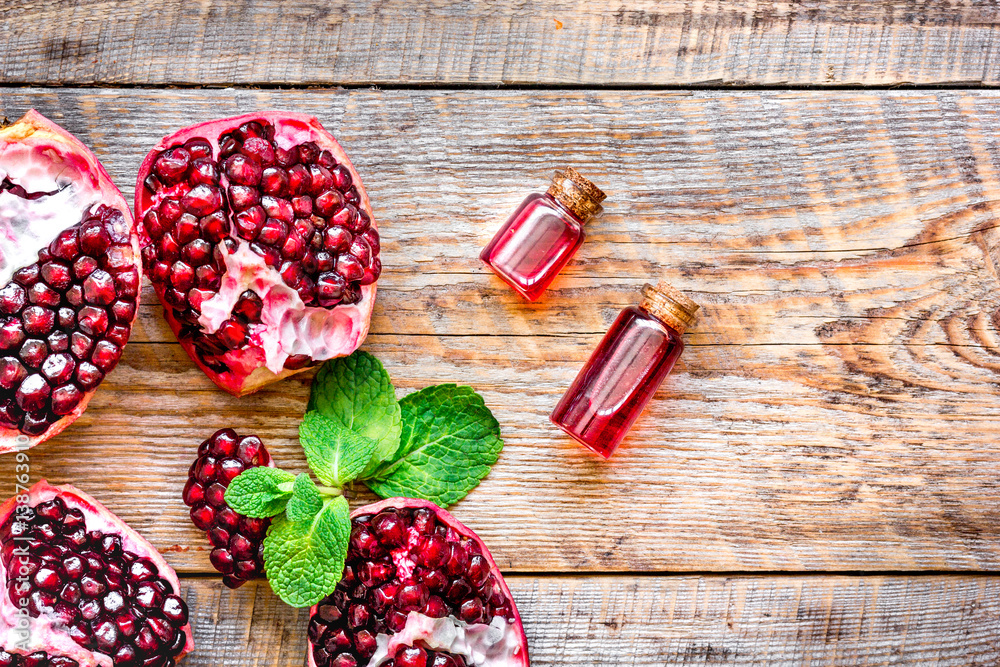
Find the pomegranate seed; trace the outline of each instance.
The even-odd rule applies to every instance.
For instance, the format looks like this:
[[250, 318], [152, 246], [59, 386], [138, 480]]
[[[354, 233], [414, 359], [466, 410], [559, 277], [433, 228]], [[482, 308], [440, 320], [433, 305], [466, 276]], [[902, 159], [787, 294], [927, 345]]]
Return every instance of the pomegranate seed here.
[[53, 261], [42, 265], [41, 270], [41, 276], [45, 283], [57, 290], [65, 290], [72, 282], [72, 275], [69, 267], [65, 264]]
[[88, 275], [83, 284], [85, 302], [95, 305], [105, 306], [110, 304], [116, 297], [113, 277], [107, 272], [103, 270], [97, 270]]
[[27, 377], [21, 384], [15, 394], [15, 399], [19, 407], [26, 412], [35, 412], [44, 409], [51, 393], [51, 388], [42, 375], [35, 374]]
[[316, 209], [322, 216], [331, 216], [338, 212], [345, 203], [342, 195], [337, 189], [329, 189], [316, 196], [314, 204]]
[[178, 220], [174, 228], [174, 235], [178, 248], [198, 238], [200, 231], [200, 224], [198, 219], [190, 213], [184, 213]]
[[229, 200], [233, 210], [238, 212], [259, 204], [260, 202], [260, 195], [258, 190], [254, 187], [242, 185], [231, 185], [228, 190]]
[[314, 142], [304, 142], [298, 146], [299, 161], [305, 164], [309, 164], [315, 162], [318, 158], [320, 154], [319, 146]]
[[[218, 243], [228, 236], [230, 231], [230, 226], [224, 212], [218, 211], [200, 219], [199, 224], [202, 235], [211, 243]], [[211, 247], [208, 252], [211, 254]]]
[[91, 363], [85, 361], [78, 364], [76, 372], [76, 382], [83, 390], [88, 391], [97, 386], [103, 378], [103, 374], [99, 368]]
[[98, 269], [98, 261], [91, 257], [83, 255], [77, 258], [73, 265], [73, 275], [78, 280], [86, 277]]
[[255, 158], [261, 165], [272, 165], [275, 161], [275, 155], [274, 150], [270, 142], [265, 138], [261, 136], [251, 136], [246, 139], [241, 150], [242, 154]]
[[228, 158], [225, 163], [224, 169], [230, 181], [235, 184], [249, 186], [257, 186], [260, 181], [262, 173], [262, 168], [260, 162], [254, 158], [239, 154], [235, 154]]
[[91, 306], [84, 306], [79, 312], [77, 316], [78, 326], [81, 331], [86, 334], [92, 336], [99, 336], [106, 331], [109, 323], [107, 313], [102, 309]]
[[342, 192], [344, 192], [352, 185], [352, 178], [347, 168], [342, 165], [337, 165], [331, 169], [329, 173], [332, 175], [333, 182], [335, 187]]
[[110, 246], [111, 242], [110, 236], [102, 223], [98, 222], [88, 222], [82, 226], [79, 232], [79, 241], [80, 249], [86, 254], [94, 257], [98, 257], [104, 254]]
[[74, 332], [70, 338], [70, 352], [78, 359], [88, 359], [93, 345], [93, 340], [88, 336], [80, 332]]
[[107, 340], [103, 340], [98, 342], [95, 348], [91, 359], [92, 363], [106, 373], [110, 371], [117, 363], [121, 353], [120, 347]]
[[264, 244], [271, 245], [279, 245], [283, 243], [288, 232], [287, 225], [281, 220], [273, 218], [268, 218], [258, 234], [257, 241]]
[[27, 294], [23, 286], [17, 284], [12, 282], [0, 289], [0, 313], [8, 315], [13, 315], [18, 313], [26, 306]]
[[27, 375], [27, 371], [21, 363], [15, 357], [4, 357], [0, 359], [0, 385], [3, 389], [10, 390], [19, 385]]
[[246, 210], [239, 212], [235, 217], [235, 223], [240, 237], [248, 240], [252, 240], [256, 238], [267, 217], [263, 208], [259, 206], [254, 206]]
[[182, 198], [181, 205], [189, 212], [197, 216], [204, 216], [212, 213], [220, 209], [223, 203], [221, 193], [217, 187], [213, 185], [206, 185], [202, 184], [194, 187]]
[[294, 212], [291, 204], [288, 200], [275, 197], [268, 195], [261, 197], [261, 204], [268, 217], [277, 219], [290, 224], [294, 219]]
[[70, 414], [81, 402], [83, 395], [77, 387], [71, 384], [67, 384], [56, 388], [52, 393], [52, 410], [55, 415], [63, 415]]
[[330, 170], [319, 165], [314, 164], [309, 167], [310, 182], [309, 183], [309, 192], [314, 195], [318, 195], [323, 192], [335, 187], [334, 180]]
[[25, 333], [33, 335], [45, 335], [52, 331], [55, 325], [56, 315], [52, 310], [39, 306], [29, 306], [23, 312], [22, 317]]
[[242, 293], [233, 310], [233, 314], [241, 316], [249, 322], [255, 322], [259, 321], [262, 311], [263, 303], [259, 296], [252, 290], [247, 290]]
[[427, 667], [427, 655], [425, 651], [418, 647], [404, 647], [397, 648], [394, 658], [396, 667]]
[[372, 252], [366, 241], [361, 237], [355, 237], [350, 247], [349, 251], [350, 255], [354, 256], [362, 266], [366, 266], [370, 263], [372, 256]]
[[29, 302], [36, 305], [52, 307], [57, 307], [61, 300], [60, 294], [42, 282], [37, 282], [28, 289], [28, 298]]
[[159, 215], [161, 225], [166, 229], [175, 224], [181, 217], [184, 211], [179, 201], [174, 199], [164, 199], [160, 204], [157, 210]]
[[191, 171], [188, 180], [192, 185], [218, 185], [219, 179], [219, 173], [215, 163], [209, 159], [201, 158], [191, 162]]
[[62, 231], [50, 245], [49, 249], [54, 257], [70, 262], [76, 258], [79, 252], [78, 235], [78, 229], [72, 228]]
[[265, 194], [280, 197], [287, 195], [289, 182], [288, 173], [283, 169], [279, 167], [270, 167], [263, 170], [260, 185], [261, 189]]
[[53, 385], [57, 386], [69, 381], [75, 369], [76, 364], [70, 355], [63, 353], [49, 355], [42, 364], [41, 369], [42, 375]]
[[174, 184], [181, 180], [191, 163], [191, 157], [186, 149], [178, 147], [162, 152], [153, 165], [153, 171], [163, 183]]
[[337, 257], [336, 264], [336, 271], [348, 282], [353, 282], [361, 279], [364, 275], [364, 268], [357, 258], [349, 254], [342, 254]]
[[36, 339], [29, 339], [25, 341], [20, 350], [19, 355], [22, 361], [28, 366], [32, 368], [38, 368], [44, 360], [47, 354], [47, 347], [43, 341]]
[[247, 331], [246, 325], [239, 321], [230, 318], [221, 325], [217, 333], [218, 338], [230, 349], [236, 349], [246, 341]]

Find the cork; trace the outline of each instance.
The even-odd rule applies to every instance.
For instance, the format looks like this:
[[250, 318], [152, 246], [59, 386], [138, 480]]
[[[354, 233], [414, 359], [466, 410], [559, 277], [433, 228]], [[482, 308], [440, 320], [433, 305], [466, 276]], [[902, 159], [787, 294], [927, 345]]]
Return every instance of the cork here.
[[606, 197], [605, 193], [593, 183], [581, 175], [574, 168], [568, 167], [561, 171], [557, 171], [547, 192], [558, 201], [565, 206], [584, 222], [599, 214], [602, 210], [601, 203]]
[[682, 334], [697, 321], [696, 311], [701, 307], [665, 280], [660, 280], [656, 286], [647, 283], [643, 289], [643, 299], [640, 306], [678, 332]]

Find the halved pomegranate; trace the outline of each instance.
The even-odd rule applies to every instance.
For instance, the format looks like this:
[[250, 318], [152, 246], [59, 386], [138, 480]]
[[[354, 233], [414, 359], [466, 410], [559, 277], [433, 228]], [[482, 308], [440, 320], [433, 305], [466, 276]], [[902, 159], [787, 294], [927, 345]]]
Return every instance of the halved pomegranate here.
[[527, 642], [515, 603], [499, 569], [482, 541], [448, 512], [427, 501], [403, 498], [393, 498], [360, 508], [351, 514], [353, 526], [343, 578], [333, 593], [312, 609], [308, 630], [310, 667], [346, 667], [388, 665], [395, 667], [509, 667], [529, 665]]
[[49, 663], [19, 663], [91, 667], [171, 667], [194, 647], [186, 604], [179, 596], [179, 582], [174, 571], [151, 545], [95, 499], [71, 486], [52, 486], [43, 480], [32, 486], [25, 497], [10, 498], [0, 510], [0, 645], [9, 653], [46, 653]]
[[368, 331], [381, 266], [379, 235], [362, 182], [340, 145], [315, 118], [301, 114], [270, 111], [193, 125], [162, 140], [143, 162], [136, 187], [135, 206], [143, 247], [143, 263], [163, 305], [168, 323], [191, 358], [220, 388], [241, 396], [325, 359], [348, 355], [360, 346]]
[[128, 205], [96, 157], [79, 140], [32, 109], [16, 123], [0, 126], [0, 453], [30, 447], [59, 433], [82, 413], [101, 380], [117, 365], [137, 314], [141, 273], [138, 239]]

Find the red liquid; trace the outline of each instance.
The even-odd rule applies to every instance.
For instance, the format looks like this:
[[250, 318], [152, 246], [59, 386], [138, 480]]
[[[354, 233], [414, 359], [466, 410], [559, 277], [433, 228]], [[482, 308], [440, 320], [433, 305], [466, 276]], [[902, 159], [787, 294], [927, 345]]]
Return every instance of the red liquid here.
[[582, 444], [605, 458], [610, 457], [670, 371], [683, 350], [684, 344], [679, 333], [640, 307], [629, 307], [622, 311], [549, 417], [552, 422]]
[[530, 301], [536, 301], [584, 242], [583, 222], [550, 195], [537, 193], [528, 196], [479, 255], [482, 261], [515, 290]]

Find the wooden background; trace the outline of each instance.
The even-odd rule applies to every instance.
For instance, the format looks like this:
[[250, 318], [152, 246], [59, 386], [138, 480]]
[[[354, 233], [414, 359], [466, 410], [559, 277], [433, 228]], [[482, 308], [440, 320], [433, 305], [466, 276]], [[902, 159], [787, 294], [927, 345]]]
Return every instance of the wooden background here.
[[[139, 162], [160, 137], [197, 120], [275, 107], [312, 113], [337, 135], [365, 180], [383, 236], [384, 271], [367, 349], [384, 361], [401, 395], [437, 381], [467, 383], [480, 390], [500, 421], [507, 446], [491, 476], [453, 511], [489, 544], [519, 601], [535, 665], [1000, 665], [1000, 138], [1000, 10], [994, 2], [659, 1], [503, 3], [393, 0], [353, 2], [15, 2], [0, 0], [0, 114], [14, 118], [34, 106], [92, 146], [130, 201]], [[198, 643], [188, 667], [302, 666], [306, 613], [284, 607], [262, 582], [229, 592], [208, 563], [208, 542], [192, 527], [179, 495], [198, 443], [222, 425], [259, 434], [285, 468], [306, 469], [295, 438], [311, 378], [301, 375], [240, 400], [216, 390], [175, 344], [148, 284], [132, 343], [80, 421], [31, 453], [32, 477], [78, 484], [152, 540], [183, 576]], [[680, 364], [612, 462], [599, 461], [548, 425], [547, 415], [620, 308], [636, 302], [641, 284], [663, 276], [688, 292], [705, 307]], [[609, 192], [605, 215], [588, 227], [588, 242], [540, 303], [525, 304], [479, 263], [478, 252], [517, 203], [563, 165], [573, 165]], [[13, 484], [12, 459], [3, 458], [0, 477]]]

